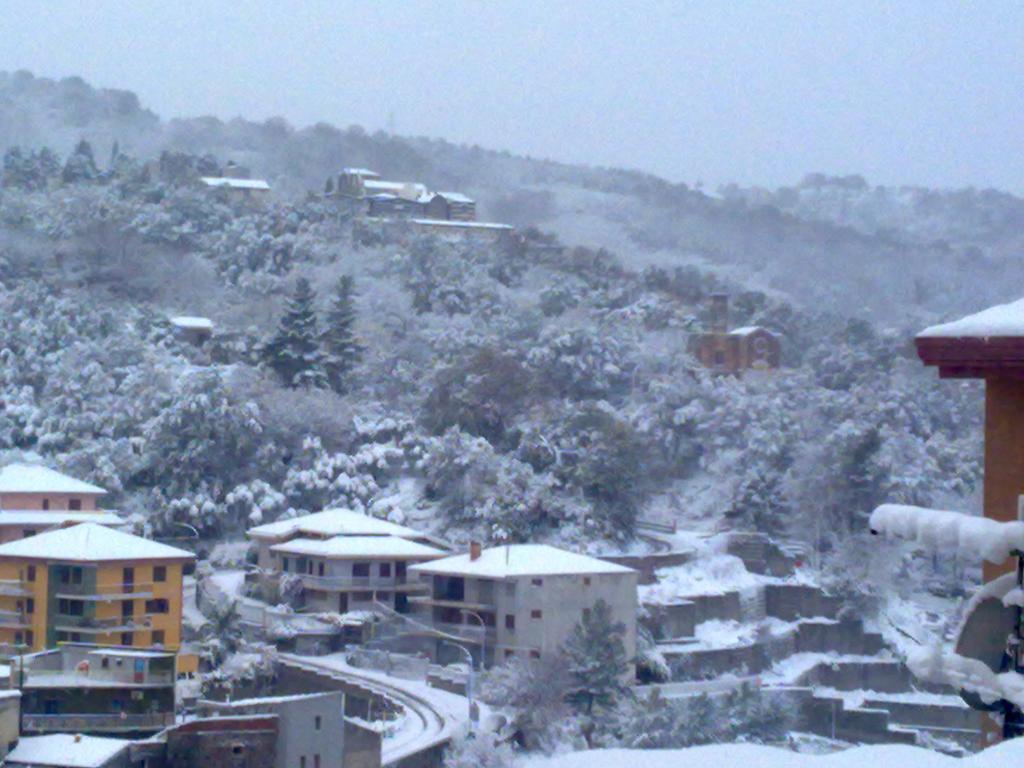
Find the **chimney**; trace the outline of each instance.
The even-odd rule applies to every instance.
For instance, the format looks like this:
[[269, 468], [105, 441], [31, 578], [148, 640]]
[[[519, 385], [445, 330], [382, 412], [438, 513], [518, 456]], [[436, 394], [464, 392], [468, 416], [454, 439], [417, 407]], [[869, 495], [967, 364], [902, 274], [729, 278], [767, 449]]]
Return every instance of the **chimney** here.
[[711, 297], [711, 314], [710, 321], [712, 333], [727, 333], [729, 323], [728, 310], [729, 298], [727, 294], [713, 294]]
[[473, 561], [479, 559], [482, 553], [482, 546], [480, 542], [476, 541], [471, 541], [470, 545], [469, 554], [470, 560]]
[[73, 739], [74, 743], [80, 743], [82, 738], [82, 734], [75, 734]]

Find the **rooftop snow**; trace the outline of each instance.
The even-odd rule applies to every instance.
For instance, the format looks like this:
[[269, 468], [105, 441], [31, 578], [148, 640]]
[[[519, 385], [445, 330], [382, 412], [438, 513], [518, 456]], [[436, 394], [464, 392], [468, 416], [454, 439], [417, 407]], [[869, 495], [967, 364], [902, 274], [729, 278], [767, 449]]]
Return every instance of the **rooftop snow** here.
[[773, 333], [762, 326], [746, 326], [744, 327], [737, 328], [729, 332], [730, 335], [745, 336], [759, 331], [763, 331], [769, 333]]
[[41, 465], [14, 463], [0, 469], [0, 494], [7, 493], [60, 493], [90, 495], [101, 495], [107, 493], [104, 489], [76, 479]]
[[450, 202], [473, 204], [476, 201], [462, 193], [445, 191], [441, 191], [436, 194], [441, 195]]
[[511, 230], [515, 228], [511, 225], [494, 222], [486, 222], [442, 220], [415, 218], [410, 220], [417, 224], [424, 225], [445, 227], [462, 228], [492, 229], [499, 230]]
[[401, 182], [385, 181], [377, 179], [366, 179], [363, 183], [364, 189], [394, 190], [399, 191], [413, 185], [409, 182]]
[[33, 558], [61, 561], [84, 562], [156, 559], [194, 559], [194, 555], [189, 552], [94, 523], [83, 523], [78, 525], [46, 532], [27, 538], [0, 545], [0, 557]]
[[342, 169], [342, 173], [372, 178], [378, 178], [380, 177], [378, 173], [369, 169], [363, 168], [346, 167]]
[[272, 705], [330, 697], [342, 695], [340, 691], [319, 691], [317, 692], [275, 696], [257, 697], [223, 702], [219, 701], [204, 701], [200, 704], [216, 708], [227, 708], [248, 707], [260, 705]]
[[259, 538], [284, 539], [300, 534], [323, 537], [344, 536], [393, 536], [410, 539], [423, 538], [422, 534], [410, 528], [347, 509], [329, 509], [321, 512], [299, 517], [277, 521], [252, 528], [247, 533], [250, 537]]
[[104, 525], [111, 525], [118, 526], [126, 524], [126, 521], [113, 511], [103, 510], [81, 512], [80, 511], [0, 510], [0, 527], [17, 525], [22, 526], [58, 526], [70, 523], [84, 523], [89, 522]]
[[225, 187], [237, 189], [242, 189], [268, 191], [270, 187], [266, 181], [261, 179], [242, 179], [222, 177], [201, 177], [201, 181], [207, 186], [220, 188]]
[[632, 569], [599, 559], [559, 549], [548, 545], [532, 544], [515, 544], [495, 547], [483, 550], [479, 558], [471, 560], [469, 554], [458, 555], [410, 567], [410, 571], [421, 573], [431, 573], [486, 577], [496, 577], [589, 574], [619, 574], [634, 573]]
[[974, 556], [996, 564], [1004, 562], [1014, 550], [1024, 550], [1024, 522], [1001, 522], [987, 518], [967, 515], [961, 513], [894, 504], [883, 504], [872, 513], [869, 523], [870, 529], [874, 532], [914, 541], [933, 550], [944, 548], [954, 549], [966, 557]]
[[132, 741], [121, 739], [98, 737], [76, 734], [51, 734], [42, 736], [21, 737], [13, 751], [7, 755], [5, 764], [11, 765], [44, 766], [59, 766], [63, 768], [99, 768], [129, 748]]
[[447, 553], [438, 549], [395, 536], [337, 536], [326, 540], [299, 538], [272, 547], [273, 551], [340, 559], [355, 558], [410, 558], [427, 559], [444, 557]]
[[214, 324], [210, 319], [202, 317], [184, 316], [177, 316], [170, 318], [171, 324], [179, 328], [201, 330], [212, 330]]
[[954, 321], [928, 327], [918, 334], [918, 338], [957, 338], [974, 337], [979, 338], [1002, 337], [1024, 337], [1024, 298], [1014, 302], [998, 305]]

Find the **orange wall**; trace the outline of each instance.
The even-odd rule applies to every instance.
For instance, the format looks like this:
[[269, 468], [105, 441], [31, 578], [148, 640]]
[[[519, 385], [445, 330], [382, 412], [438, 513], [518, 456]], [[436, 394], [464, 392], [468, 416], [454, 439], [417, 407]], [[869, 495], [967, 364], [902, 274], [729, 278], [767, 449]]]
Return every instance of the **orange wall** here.
[[[986, 383], [985, 446], [984, 515], [989, 518], [1002, 521], [1017, 520], [1018, 495], [1024, 494], [1024, 381], [1005, 378], [989, 378]], [[986, 581], [1014, 569], [1013, 559], [999, 565], [984, 563], [984, 575]]]

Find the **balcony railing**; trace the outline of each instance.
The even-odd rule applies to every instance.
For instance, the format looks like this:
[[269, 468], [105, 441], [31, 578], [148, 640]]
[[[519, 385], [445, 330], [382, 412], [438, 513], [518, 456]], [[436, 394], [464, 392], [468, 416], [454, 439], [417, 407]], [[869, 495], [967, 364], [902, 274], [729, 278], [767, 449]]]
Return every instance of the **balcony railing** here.
[[298, 574], [306, 587], [313, 589], [336, 590], [387, 590], [408, 591], [425, 589], [427, 585], [420, 581], [401, 579], [394, 577], [338, 577], [318, 576], [306, 574]]
[[496, 641], [496, 633], [494, 628], [488, 627], [485, 632], [479, 624], [458, 624], [440, 621], [433, 621], [426, 624], [440, 633], [456, 637], [467, 642], [479, 644], [485, 639], [488, 644]]
[[139, 731], [162, 730], [175, 724], [175, 717], [173, 713], [115, 714], [59, 714], [55, 715], [26, 713], [22, 717], [22, 731], [38, 733], [63, 732]]
[[153, 594], [153, 582], [131, 582], [127, 583], [101, 584], [87, 586], [80, 584], [60, 584], [56, 593], [57, 598], [107, 602], [119, 600], [151, 598]]
[[89, 672], [71, 672], [61, 669], [37, 669], [26, 665], [24, 682], [31, 687], [33, 683], [42, 686], [55, 679], [66, 680], [73, 684], [77, 679], [84, 687], [99, 682], [146, 686], [174, 686], [176, 677], [173, 672], [148, 671], [141, 680], [137, 680], [132, 667], [112, 667], [107, 670], [94, 665]]
[[30, 582], [14, 579], [0, 580], [0, 596], [9, 596], [20, 597], [31, 596], [34, 594], [32, 590], [32, 582]]
[[12, 611], [0, 610], [0, 627], [7, 628], [27, 628], [31, 626], [31, 619], [27, 614], [17, 611]]
[[63, 631], [96, 634], [105, 634], [113, 632], [126, 632], [151, 628], [152, 624], [152, 614], [138, 614], [133, 616], [111, 617], [103, 618], [68, 616], [58, 616], [55, 622], [55, 628], [59, 631]]

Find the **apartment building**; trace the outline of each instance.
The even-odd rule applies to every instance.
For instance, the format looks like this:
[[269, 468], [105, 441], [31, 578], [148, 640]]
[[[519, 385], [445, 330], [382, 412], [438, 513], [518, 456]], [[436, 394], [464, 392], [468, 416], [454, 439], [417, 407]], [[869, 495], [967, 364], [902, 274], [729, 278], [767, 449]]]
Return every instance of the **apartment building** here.
[[[427, 595], [410, 597], [415, 616], [423, 626], [457, 639], [488, 665], [513, 657], [538, 658], [557, 653], [572, 631], [599, 599], [611, 606], [613, 620], [626, 626], [624, 642], [629, 659], [636, 656], [637, 572], [627, 567], [545, 545], [526, 544], [501, 546], [485, 549], [474, 543], [469, 552], [410, 567], [409, 571], [423, 579], [428, 589]], [[457, 652], [438, 637], [434, 651], [443, 660], [454, 659]]]
[[87, 642], [102, 646], [159, 647], [175, 651], [181, 644], [182, 588], [183, 567], [194, 560], [192, 553], [94, 523], [81, 523], [0, 545], [0, 645], [38, 651], [63, 642]]

